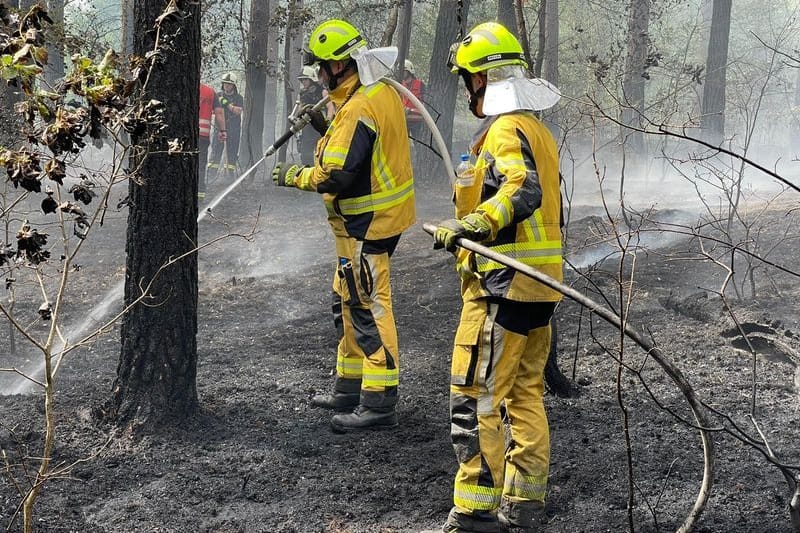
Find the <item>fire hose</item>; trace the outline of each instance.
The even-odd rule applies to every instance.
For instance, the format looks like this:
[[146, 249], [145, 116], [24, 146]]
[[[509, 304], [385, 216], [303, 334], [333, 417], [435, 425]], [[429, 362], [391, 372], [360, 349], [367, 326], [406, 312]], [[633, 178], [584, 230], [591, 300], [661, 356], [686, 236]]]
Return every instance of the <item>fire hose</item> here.
[[[714, 469], [714, 445], [710, 435], [711, 427], [703, 412], [701, 403], [685, 376], [655, 345], [608, 308], [604, 307], [587, 296], [526, 264], [467, 239], [458, 237], [455, 242], [459, 246], [519, 272], [568, 297], [611, 324], [644, 349], [646, 353], [656, 361], [682, 392], [698, 424], [688, 424], [699, 430], [703, 449], [704, 471], [700, 489], [693, 507], [677, 533], [689, 533], [702, 513], [710, 496]], [[423, 229], [432, 236], [436, 230], [436, 226], [432, 224], [423, 224]]]

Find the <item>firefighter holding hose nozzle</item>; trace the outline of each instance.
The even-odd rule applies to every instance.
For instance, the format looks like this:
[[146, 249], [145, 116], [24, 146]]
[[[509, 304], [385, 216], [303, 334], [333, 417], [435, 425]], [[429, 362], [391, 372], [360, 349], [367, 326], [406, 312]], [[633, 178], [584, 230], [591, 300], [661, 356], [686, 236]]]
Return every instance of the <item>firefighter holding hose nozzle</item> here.
[[393, 316], [390, 282], [390, 259], [402, 232], [415, 222], [414, 186], [407, 129], [402, 102], [396, 90], [381, 80], [366, 86], [362, 84], [357, 63], [351, 54], [365, 50], [366, 42], [360, 32], [348, 22], [334, 19], [321, 23], [311, 33], [304, 59], [306, 66], [319, 66], [319, 80], [327, 89], [337, 111], [328, 128], [321, 113], [311, 117], [311, 125], [323, 133], [316, 146], [313, 165], [305, 166], [287, 162], [277, 164], [272, 173], [274, 184], [322, 194], [335, 240], [337, 263], [333, 284], [333, 308], [339, 339], [336, 362], [336, 376], [332, 392], [312, 397], [311, 405], [343, 412], [332, 417], [331, 426], [337, 432], [396, 426], [398, 422], [396, 411], [400, 371], [397, 333]]

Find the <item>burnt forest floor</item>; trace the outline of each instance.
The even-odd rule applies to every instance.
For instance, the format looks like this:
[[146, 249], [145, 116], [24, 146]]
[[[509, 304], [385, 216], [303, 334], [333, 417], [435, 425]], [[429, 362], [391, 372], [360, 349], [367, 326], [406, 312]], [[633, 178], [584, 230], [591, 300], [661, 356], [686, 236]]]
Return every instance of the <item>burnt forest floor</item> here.
[[[424, 185], [418, 190], [419, 222], [403, 236], [393, 260], [394, 307], [401, 348], [400, 426], [395, 429], [340, 436], [329, 431], [329, 412], [309, 407], [308, 398], [331, 386], [336, 342], [330, 311], [333, 247], [320, 199], [312, 194], [268, 188], [259, 180], [234, 192], [200, 228], [205, 241], [232, 229], [246, 234], [253, 225], [260, 231], [249, 241], [234, 236], [201, 251], [197, 383], [202, 413], [181, 425], [144, 438], [120, 435], [94, 422], [93, 411], [109, 397], [119, 351], [119, 328], [69, 355], [58, 376], [56, 465], [77, 464], [45, 486], [35, 510], [37, 532], [137, 532], [390, 533], [439, 528], [449, 509], [456, 463], [449, 440], [448, 401], [449, 357], [461, 302], [451, 255], [434, 249], [421, 224], [451, 215], [445, 189]], [[716, 426], [737, 424], [750, 435], [759, 435], [749, 418], [755, 369], [755, 419], [774, 452], [787, 463], [800, 464], [800, 398], [797, 350], [800, 283], [794, 276], [763, 268], [757, 272], [758, 298], [730, 299], [737, 318], [751, 335], [759, 353], [754, 363], [718, 295], [721, 270], [684, 252], [699, 250], [686, 236], [640, 232], [642, 250], [620, 268], [618, 255], [598, 262], [609, 250], [598, 244], [608, 228], [601, 210], [573, 204], [569, 227], [569, 257], [579, 270], [566, 269], [567, 282], [604, 305], [618, 301], [617, 274], [634, 272], [630, 323], [643, 331], [684, 374], [703, 401], [732, 417], [712, 419]], [[628, 481], [622, 403], [628, 416], [635, 487], [633, 516], [636, 532], [675, 531], [687, 516], [701, 486], [702, 452], [698, 432], [678, 419], [692, 420], [682, 396], [657, 363], [627, 340], [620, 360], [638, 373], [619, 371], [619, 337], [616, 331], [569, 300], [557, 309], [560, 366], [579, 390], [575, 397], [546, 396], [552, 438], [552, 462], [545, 533], [628, 531]], [[696, 532], [789, 533], [788, 488], [780, 472], [758, 452], [721, 431], [713, 434], [716, 456], [713, 492]], [[13, 483], [25, 483], [21, 457], [37, 457], [42, 437], [42, 398], [40, 394], [0, 396], [0, 445], [10, 465], [0, 483], [0, 530], [21, 531], [20, 522], [12, 520], [19, 498]], [[113, 214], [87, 251], [71, 297], [66, 323], [77, 323], [96, 311], [97, 302], [123, 280], [125, 210]], [[794, 234], [769, 257], [790, 267], [797, 263], [797, 240]], [[36, 364], [18, 336], [18, 355], [6, 357], [15, 365]], [[655, 207], [674, 222], [697, 217], [687, 210]], [[780, 224], [788, 223], [788, 209], [775, 205], [771, 216]], [[0, 328], [0, 352], [10, 345], [5, 321]], [[784, 234], [773, 225], [773, 238]]]

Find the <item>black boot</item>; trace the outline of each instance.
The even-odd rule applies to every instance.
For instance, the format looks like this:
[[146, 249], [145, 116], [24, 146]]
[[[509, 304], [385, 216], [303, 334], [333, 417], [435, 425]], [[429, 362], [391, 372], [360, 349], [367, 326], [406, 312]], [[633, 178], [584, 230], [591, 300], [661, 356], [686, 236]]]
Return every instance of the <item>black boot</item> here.
[[546, 523], [545, 507], [544, 502], [534, 501], [512, 502], [504, 499], [502, 502], [497, 514], [497, 518], [501, 524], [508, 528], [519, 528], [525, 531], [533, 531], [540, 526]]
[[472, 514], [465, 514], [458, 512], [454, 507], [450, 512], [446, 521], [442, 528], [443, 533], [501, 533], [503, 530], [496, 516], [490, 512], [486, 511], [478, 511]]
[[341, 414], [333, 416], [331, 423], [332, 430], [337, 433], [344, 433], [350, 431], [356, 431], [366, 429], [394, 427], [398, 425], [398, 419], [394, 408], [369, 408], [359, 405], [352, 413], [346, 414]]
[[312, 406], [341, 411], [349, 411], [359, 405], [360, 397], [360, 393], [345, 393], [334, 391], [333, 393], [316, 395], [311, 398], [310, 402]]

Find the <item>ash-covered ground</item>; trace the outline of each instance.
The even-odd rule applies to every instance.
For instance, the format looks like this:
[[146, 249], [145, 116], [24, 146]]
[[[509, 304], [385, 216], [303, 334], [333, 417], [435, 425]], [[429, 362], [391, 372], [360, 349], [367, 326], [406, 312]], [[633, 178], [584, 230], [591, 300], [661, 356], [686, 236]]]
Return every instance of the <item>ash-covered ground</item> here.
[[[232, 229], [245, 234], [254, 224], [259, 232], [251, 242], [233, 237], [200, 253], [199, 363], [197, 380], [202, 412], [184, 425], [142, 438], [119, 435], [96, 423], [91, 413], [110, 396], [119, 350], [118, 329], [67, 356], [58, 375], [56, 467], [72, 466], [46, 484], [35, 510], [37, 532], [391, 533], [439, 528], [450, 508], [455, 459], [449, 441], [448, 398], [449, 356], [461, 301], [451, 255], [433, 248], [421, 224], [450, 216], [447, 186], [422, 183], [418, 196], [419, 221], [402, 239], [393, 261], [393, 292], [401, 349], [399, 428], [339, 436], [328, 429], [330, 413], [308, 406], [309, 397], [331, 386], [336, 340], [330, 312], [333, 248], [320, 199], [313, 194], [264, 186], [263, 178], [236, 191], [200, 227], [205, 241]], [[760, 432], [780, 461], [800, 464], [799, 382], [797, 350], [800, 283], [796, 277], [761, 264], [755, 274], [757, 297], [730, 298], [732, 311], [759, 354], [753, 358], [718, 294], [724, 274], [718, 266], [697, 259], [698, 245], [688, 235], [641, 230], [639, 244], [648, 246], [621, 265], [608, 246], [608, 224], [598, 202], [573, 203], [569, 218], [570, 283], [599, 302], [619, 309], [619, 273], [633, 290], [629, 320], [679, 368], [702, 401], [731, 418], [711, 417], [716, 458], [712, 495], [695, 531], [707, 532], [775, 533], [792, 531], [786, 506], [791, 492], [779, 470], [760, 453], [720, 429], [736, 425], [761, 444]], [[575, 381], [579, 394], [568, 399], [547, 395], [552, 441], [552, 463], [545, 533], [628, 531], [629, 468], [633, 475], [635, 531], [674, 531], [683, 523], [697, 496], [703, 472], [702, 444], [682, 394], [656, 361], [615, 330], [572, 301], [558, 307], [559, 361], [564, 373]], [[15, 512], [42, 444], [42, 395], [0, 396], [0, 442], [7, 466], [0, 484], [0, 527], [21, 531]], [[119, 211], [92, 238], [70, 294], [66, 324], [78, 327], [123, 278], [125, 212]], [[797, 261], [797, 224], [790, 205], [772, 205], [762, 238], [772, 239], [771, 260], [792, 269]], [[37, 360], [18, 334], [16, 355], [5, 354], [10, 341], [6, 322], [0, 326], [1, 367], [36, 365]], [[656, 205], [656, 213], [672, 222], [696, 220], [698, 214], [676, 206]], [[39, 303], [34, 298], [15, 307], [21, 313], [35, 313]], [[630, 431], [630, 462], [626, 453], [624, 424]]]

